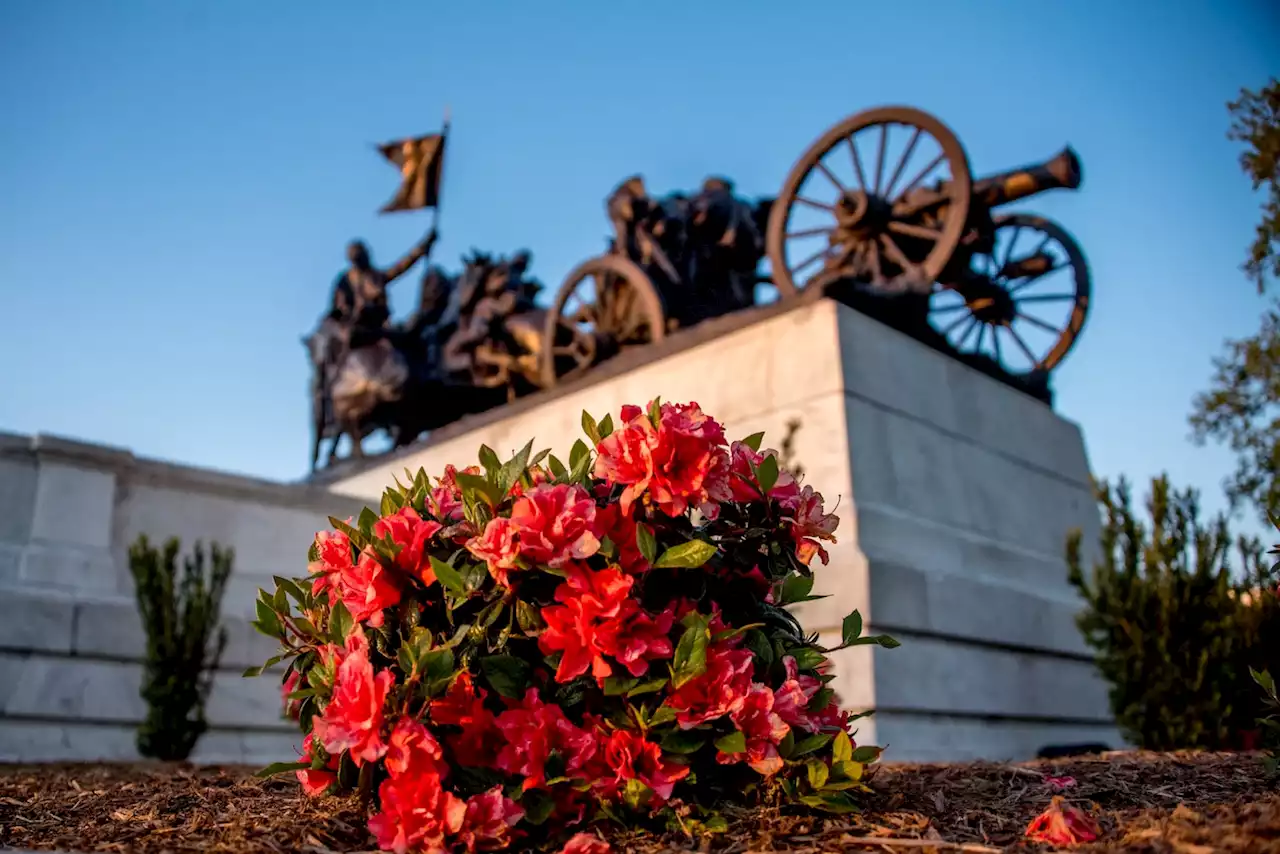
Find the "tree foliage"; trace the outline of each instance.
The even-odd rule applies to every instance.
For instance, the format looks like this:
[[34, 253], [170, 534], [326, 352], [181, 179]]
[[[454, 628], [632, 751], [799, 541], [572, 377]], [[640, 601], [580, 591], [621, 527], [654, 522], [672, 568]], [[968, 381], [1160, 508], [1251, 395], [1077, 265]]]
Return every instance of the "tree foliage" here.
[[1202, 521], [1197, 492], [1175, 490], [1164, 475], [1153, 480], [1146, 504], [1147, 522], [1140, 521], [1134, 511], [1129, 486], [1122, 478], [1114, 488], [1102, 481], [1096, 489], [1104, 520], [1098, 560], [1090, 573], [1084, 570], [1079, 531], [1068, 539], [1067, 554], [1070, 581], [1087, 603], [1077, 622], [1108, 684], [1112, 712], [1127, 739], [1145, 749], [1223, 748], [1242, 744], [1241, 733], [1253, 730], [1262, 705], [1249, 668], [1277, 672], [1276, 659], [1280, 654], [1280, 602], [1275, 595], [1276, 571], [1265, 566], [1258, 542], [1231, 536], [1225, 516]]
[[192, 555], [185, 557], [179, 574], [180, 541], [171, 538], [158, 550], [143, 535], [129, 548], [129, 566], [135, 582], [135, 593], [146, 640], [146, 657], [141, 693], [149, 708], [136, 739], [141, 755], [168, 761], [186, 760], [207, 728], [204, 711], [213, 676], [227, 639], [225, 629], [219, 627], [221, 604], [234, 559], [234, 551], [211, 544], [208, 573], [205, 568], [205, 552], [197, 542]]
[[[1263, 314], [1259, 330], [1254, 336], [1227, 341], [1224, 354], [1214, 360], [1214, 373], [1208, 390], [1196, 396], [1190, 421], [1194, 438], [1200, 445], [1209, 440], [1226, 445], [1236, 454], [1236, 469], [1224, 483], [1233, 507], [1252, 505], [1262, 518], [1280, 513], [1280, 301], [1272, 301]], [[1256, 191], [1264, 193], [1260, 219], [1243, 268], [1263, 294], [1268, 280], [1280, 275], [1280, 81], [1274, 79], [1259, 91], [1242, 90], [1239, 98], [1228, 105], [1233, 121], [1228, 138], [1246, 144], [1239, 163]]]

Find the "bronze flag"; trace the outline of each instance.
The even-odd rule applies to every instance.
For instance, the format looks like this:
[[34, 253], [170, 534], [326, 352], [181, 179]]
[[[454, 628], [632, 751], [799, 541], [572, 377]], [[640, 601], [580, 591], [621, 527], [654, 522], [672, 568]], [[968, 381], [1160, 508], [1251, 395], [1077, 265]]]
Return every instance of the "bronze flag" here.
[[382, 154], [401, 171], [402, 183], [395, 196], [381, 209], [382, 213], [437, 207], [439, 200], [445, 142], [445, 133], [391, 142], [378, 146]]

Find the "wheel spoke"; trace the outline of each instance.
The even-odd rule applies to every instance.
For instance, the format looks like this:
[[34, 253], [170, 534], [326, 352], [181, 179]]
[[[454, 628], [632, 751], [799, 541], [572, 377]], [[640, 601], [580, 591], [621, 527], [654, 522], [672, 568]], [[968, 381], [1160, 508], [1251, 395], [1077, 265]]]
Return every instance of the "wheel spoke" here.
[[845, 137], [848, 142], [856, 175], [859, 182], [859, 188], [866, 191], [866, 182], [863, 168], [855, 140], [853, 135]]
[[1025, 314], [1017, 311], [1016, 316], [1042, 329], [1055, 334], [1060, 333], [1060, 330], [1055, 326], [1039, 318]]
[[1063, 294], [1037, 295], [1022, 297], [1017, 302], [1047, 302], [1071, 300], [1076, 300], [1076, 294], [1068, 293]]
[[881, 132], [877, 157], [876, 178], [874, 188], [874, 192], [878, 197], [881, 193], [881, 189], [884, 167], [884, 162], [887, 145], [887, 140], [889, 125], [886, 123], [881, 125]]
[[818, 227], [820, 228], [807, 229], [795, 232], [788, 232], [785, 236], [786, 240], [823, 235], [827, 235], [831, 234], [836, 230], [832, 228]]
[[982, 347], [987, 327], [988, 326], [984, 323], [979, 326], [977, 341], [975, 347], [975, 353], [982, 353]]
[[898, 195], [891, 203], [895, 206], [901, 201], [913, 190], [940, 164], [946, 159], [946, 154], [943, 152], [927, 165], [915, 177]]
[[1064, 268], [1065, 265], [1055, 265], [1049, 269], [1031, 276], [1007, 290], [1010, 295], [1014, 294], [1056, 271]]
[[999, 332], [1002, 327], [998, 326], [992, 326], [992, 336], [996, 362], [1001, 365], [1003, 365], [1003, 360], [999, 335]]
[[825, 164], [820, 157], [815, 164], [816, 168], [823, 173], [839, 192], [843, 196], [848, 192], [839, 180]]
[[883, 193], [884, 197], [891, 197], [893, 192], [893, 187], [901, 176], [903, 171], [906, 166], [923, 131], [921, 128], [916, 128], [912, 137], [902, 156], [899, 160], [895, 169]]
[[825, 210], [834, 214], [835, 210], [834, 206], [808, 198], [803, 196], [797, 195], [794, 200], [798, 203], [804, 204], [817, 209]]
[[951, 324], [941, 331], [941, 333], [944, 337], [949, 335], [952, 330], [953, 330], [967, 319], [973, 319], [971, 314], [959, 318], [953, 322]]
[[789, 271], [794, 274], [807, 267], [816, 261], [827, 255], [831, 251], [831, 247], [829, 246], [816, 252], [797, 265], [790, 267]]
[[970, 316], [970, 324], [966, 327], [955, 345], [958, 350], [962, 350], [964, 348], [964, 344], [970, 334], [976, 326], [980, 326], [980, 323], [976, 317]]
[[868, 251], [870, 255], [870, 265], [872, 273], [872, 284], [879, 284], [883, 278], [880, 259], [879, 246], [875, 241], [868, 244]]
[[931, 314], [939, 314], [946, 313], [969, 308], [965, 303], [958, 303], [948, 306], [943, 306], [936, 308], [931, 308], [929, 312]]
[[941, 231], [909, 223], [893, 220], [888, 223], [888, 230], [900, 234], [934, 242], [938, 241], [943, 236]]
[[1014, 226], [1013, 234], [1006, 246], [1002, 261], [996, 266], [998, 270], [1003, 269], [1008, 264], [1013, 252], [1014, 247], [1023, 227], [1019, 224]]
[[901, 250], [893, 239], [886, 233], [882, 233], [880, 236], [884, 243], [886, 255], [896, 264], [900, 267], [903, 273], [913, 275], [919, 270], [918, 266], [912, 263]]
[[1033, 367], [1039, 364], [1037, 359], [1023, 339], [1012, 326], [1006, 327], [1015, 340], [1021, 350], [1031, 362]]

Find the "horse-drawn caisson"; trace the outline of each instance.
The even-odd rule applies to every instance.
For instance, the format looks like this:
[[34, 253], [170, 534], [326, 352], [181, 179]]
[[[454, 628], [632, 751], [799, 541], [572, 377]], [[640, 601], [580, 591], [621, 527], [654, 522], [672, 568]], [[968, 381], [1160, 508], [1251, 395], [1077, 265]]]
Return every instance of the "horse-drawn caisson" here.
[[[831, 294], [913, 333], [1016, 380], [1042, 379], [1061, 362], [1081, 332], [1090, 296], [1089, 272], [1080, 249], [1063, 228], [1037, 215], [993, 213], [996, 209], [1054, 188], [1076, 189], [1081, 179], [1079, 160], [1069, 147], [1047, 162], [976, 180], [958, 138], [936, 118], [909, 107], [885, 107], [859, 113], [832, 127], [798, 159], [776, 198], [751, 201], [738, 197], [728, 179], [710, 178], [697, 193], [652, 197], [638, 175], [621, 182], [605, 203], [613, 234], [609, 251], [576, 267], [544, 307], [539, 285], [527, 277], [528, 253], [504, 259], [474, 254], [455, 278], [434, 267], [424, 275], [418, 312], [405, 324], [392, 326], [378, 313], [361, 327], [358, 310], [332, 312], [307, 341], [314, 367], [315, 462], [323, 441], [349, 435], [356, 456], [363, 436], [383, 428], [398, 446], [461, 417], [576, 377], [623, 350], [656, 342], [675, 330], [756, 304], [762, 288], [787, 301], [805, 294]], [[430, 206], [438, 188], [440, 144], [436, 159], [419, 158], [417, 173], [391, 155]], [[352, 281], [390, 281], [356, 272], [344, 274]], [[412, 153], [414, 140], [384, 150]], [[386, 299], [373, 286], [369, 300]]]

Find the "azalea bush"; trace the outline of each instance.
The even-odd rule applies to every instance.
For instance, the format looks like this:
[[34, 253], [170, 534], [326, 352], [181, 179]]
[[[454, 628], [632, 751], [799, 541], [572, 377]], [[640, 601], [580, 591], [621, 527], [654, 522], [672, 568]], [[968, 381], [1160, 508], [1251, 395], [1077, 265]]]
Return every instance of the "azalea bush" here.
[[[759, 435], [729, 444], [721, 426], [696, 406], [655, 402], [644, 410], [631, 405], [599, 421], [584, 413], [584, 432], [565, 461], [527, 446], [508, 461], [481, 447], [478, 466], [447, 470], [435, 481], [421, 471], [386, 491], [380, 506], [316, 536], [306, 580], [277, 579], [276, 591], [260, 595], [256, 626], [284, 646], [265, 668], [287, 660], [283, 689], [287, 712], [306, 733], [301, 763], [266, 768], [266, 774], [293, 770], [308, 794], [356, 790], [370, 806], [369, 828], [384, 850], [443, 852], [501, 849], [522, 837], [544, 840], [576, 834], [574, 847], [594, 844], [580, 833], [599, 822], [677, 827], [691, 834], [723, 830], [717, 804], [771, 801], [840, 813], [853, 810], [878, 748], [854, 745], [853, 721], [831, 687], [830, 652], [803, 631], [786, 606], [813, 599], [811, 565], [826, 562], [837, 524], [818, 493], [782, 469]], [[865, 637], [856, 611], [845, 620], [843, 644], [898, 645], [886, 636]]]

